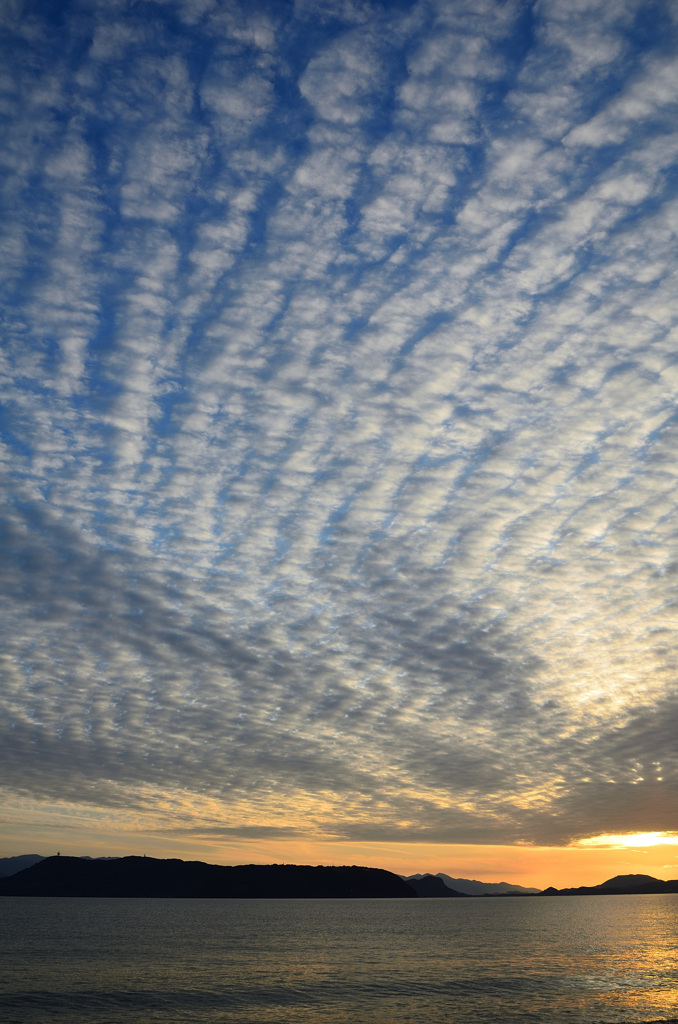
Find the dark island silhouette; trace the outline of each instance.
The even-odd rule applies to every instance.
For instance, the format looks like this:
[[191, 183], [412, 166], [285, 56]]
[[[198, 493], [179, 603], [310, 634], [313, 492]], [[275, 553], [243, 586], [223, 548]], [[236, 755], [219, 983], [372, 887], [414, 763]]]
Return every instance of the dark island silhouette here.
[[628, 874], [615, 876], [596, 886], [585, 886], [557, 889], [551, 886], [541, 892], [539, 896], [603, 895], [630, 895], [653, 894], [678, 893], [678, 879], [664, 881], [648, 875], [640, 874]]
[[[384, 869], [355, 866], [315, 866], [283, 864], [224, 866], [198, 862], [135, 856], [95, 859], [84, 857], [26, 855], [26, 858], [5, 858], [12, 864], [0, 865], [13, 874], [0, 878], [0, 896], [88, 897], [320, 899], [336, 898], [489, 898], [551, 896], [655, 894], [678, 893], [678, 880], [663, 881], [652, 876], [636, 874], [616, 876], [598, 885], [559, 889], [497, 891], [504, 883], [487, 883], [489, 891], [471, 893], [458, 891], [446, 884], [442, 877], [428, 874], [412, 876], [406, 879]], [[30, 866], [14, 871], [27, 860]]]
[[244, 865], [231, 867], [178, 860], [133, 856], [110, 860], [92, 860], [75, 857], [57, 856], [47, 858], [9, 877], [0, 880], [0, 896], [124, 897], [221, 898], [417, 898], [414, 890], [398, 876], [383, 869], [354, 866]]
[[485, 898], [587, 895], [621, 895], [678, 893], [678, 880], [663, 881], [652, 876], [641, 874], [618, 875], [596, 886], [583, 886], [559, 889], [550, 887], [542, 891], [518, 886], [511, 889], [508, 883], [487, 883], [471, 882], [465, 879], [458, 879], [457, 882], [468, 887], [466, 891], [456, 890], [445, 881], [450, 876], [426, 874], [411, 876], [406, 879], [420, 897], [481, 897]]

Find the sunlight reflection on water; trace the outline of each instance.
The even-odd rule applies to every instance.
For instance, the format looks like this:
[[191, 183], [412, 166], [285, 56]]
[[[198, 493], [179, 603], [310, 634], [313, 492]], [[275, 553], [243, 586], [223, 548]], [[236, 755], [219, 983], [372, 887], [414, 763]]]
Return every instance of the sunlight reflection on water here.
[[671, 1020], [678, 1018], [678, 896], [399, 900], [345, 901], [2, 899], [0, 929], [3, 969], [0, 981], [0, 1015], [4, 1021], [74, 1024], [147, 1021], [156, 1024], [356, 1024], [441, 1024], [451, 1022], [539, 1021], [547, 1024]]

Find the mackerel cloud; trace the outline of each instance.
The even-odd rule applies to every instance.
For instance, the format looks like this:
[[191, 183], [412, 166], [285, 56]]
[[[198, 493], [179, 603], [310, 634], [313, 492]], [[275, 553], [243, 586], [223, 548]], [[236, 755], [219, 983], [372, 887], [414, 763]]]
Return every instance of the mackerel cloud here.
[[676, 800], [676, 650], [678, 383], [677, 6], [584, 2], [250, 3], [64, 3], [51, 18], [42, 4], [15, 1], [3, 6], [2, 313], [0, 456], [2, 471], [0, 765], [4, 790], [32, 806], [59, 801], [114, 817], [125, 809], [145, 826], [206, 833], [333, 836], [354, 839], [559, 843], [595, 833], [670, 829]]

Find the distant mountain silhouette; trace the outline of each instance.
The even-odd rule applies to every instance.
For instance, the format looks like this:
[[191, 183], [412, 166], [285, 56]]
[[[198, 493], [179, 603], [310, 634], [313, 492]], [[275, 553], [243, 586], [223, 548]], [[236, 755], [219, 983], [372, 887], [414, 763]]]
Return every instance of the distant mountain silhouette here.
[[540, 892], [539, 888], [521, 886], [513, 883], [502, 882], [490, 883], [462, 878], [454, 878], [439, 871], [437, 875], [447, 886], [462, 893], [474, 895], [497, 894], [501, 895], [516, 894], [536, 894]]
[[584, 886], [560, 889], [550, 887], [542, 892], [541, 896], [594, 895], [622, 895], [678, 893], [678, 879], [664, 881], [645, 874], [631, 874], [615, 876], [596, 886]]
[[[11, 876], [34, 864], [46, 859], [43, 855], [33, 854], [4, 858], [0, 858], [0, 879]], [[117, 857], [105, 857], [93, 858], [84, 854], [80, 859], [87, 860], [109, 860], [120, 859]]]
[[138, 857], [128, 857], [110, 860], [88, 860], [66, 856], [47, 858], [8, 878], [0, 879], [0, 896], [143, 897], [244, 898], [414, 898], [417, 894], [398, 876], [383, 869], [360, 867], [320, 867], [289, 865], [249, 865], [229, 867], [196, 862]]
[[411, 886], [419, 897], [428, 898], [466, 898], [467, 894], [453, 890], [446, 885], [440, 877], [428, 874], [421, 876], [413, 876], [407, 879], [407, 883]]
[[4, 858], [0, 858], [0, 879], [11, 876], [46, 858], [37, 854], [28, 854]]
[[[459, 896], [493, 896], [497, 897], [515, 895], [525, 896], [596, 895], [657, 894], [678, 892], [678, 880], [664, 881], [648, 875], [636, 874], [615, 876], [598, 885], [559, 889], [552, 886], [542, 891], [518, 886], [513, 886], [509, 883], [486, 883], [464, 879], [455, 879], [440, 872], [436, 876], [416, 874], [404, 879], [422, 896], [433, 897]], [[435, 878], [443, 883], [447, 890], [446, 892], [434, 883]], [[455, 887], [451, 886], [452, 881], [456, 883]]]
[[418, 874], [406, 877], [405, 880], [416, 888], [423, 879], [436, 878], [440, 880], [448, 891], [442, 891], [434, 892], [432, 888], [427, 895], [431, 896], [436, 895], [445, 897], [450, 894], [466, 896], [471, 895], [475, 896], [494, 895], [535, 895], [541, 891], [536, 888], [528, 888], [505, 882], [493, 883], [488, 883], [461, 878], [453, 878], [439, 871], [435, 876], [428, 874], [424, 875]]

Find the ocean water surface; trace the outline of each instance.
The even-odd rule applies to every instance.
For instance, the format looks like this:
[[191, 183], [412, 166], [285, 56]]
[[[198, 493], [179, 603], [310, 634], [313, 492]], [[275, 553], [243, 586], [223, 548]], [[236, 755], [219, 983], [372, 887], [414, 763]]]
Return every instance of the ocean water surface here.
[[0, 903], [0, 1020], [6, 1024], [290, 1024], [436, 1024], [531, 1021], [549, 1024], [615, 1024], [662, 1020], [678, 1024], [678, 895], [649, 896], [557, 897], [445, 900], [194, 900], [1, 898]]

